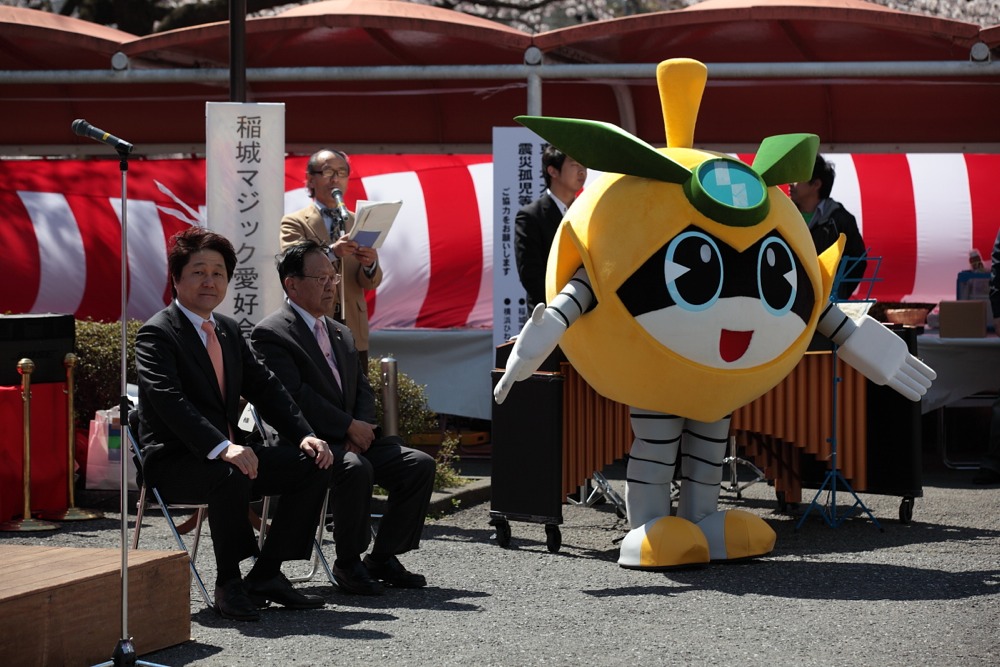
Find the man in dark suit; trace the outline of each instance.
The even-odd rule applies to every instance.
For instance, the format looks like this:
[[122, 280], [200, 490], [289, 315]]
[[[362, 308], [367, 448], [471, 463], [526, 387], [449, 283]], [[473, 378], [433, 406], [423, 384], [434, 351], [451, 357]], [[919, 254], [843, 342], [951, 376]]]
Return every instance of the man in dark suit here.
[[560, 222], [586, 180], [587, 168], [549, 144], [544, 150], [542, 157], [543, 176], [547, 189], [544, 195], [519, 210], [515, 218], [515, 258], [520, 280], [527, 293], [527, 312], [529, 316], [537, 303], [545, 303], [545, 276], [550, 248]]
[[[327, 443], [313, 435], [312, 429], [281, 383], [256, 359], [233, 319], [213, 313], [225, 295], [237, 261], [233, 247], [226, 238], [200, 227], [191, 227], [172, 237], [168, 263], [174, 302], [145, 323], [135, 339], [139, 390], [138, 437], [144, 456], [143, 477], [170, 502], [208, 503], [208, 516], [218, 571], [215, 592], [216, 609], [223, 617], [240, 620], [259, 620], [258, 607], [272, 601], [290, 608], [303, 609], [323, 607], [323, 598], [297, 592], [279, 570], [283, 560], [308, 559], [330, 475], [332, 455]], [[257, 405], [259, 412], [295, 444], [285, 447], [245, 447], [242, 432], [237, 426], [241, 396]], [[249, 504], [255, 496], [281, 494], [281, 502], [263, 547], [259, 552], [249, 516]], [[257, 559], [244, 581], [241, 576], [240, 561], [255, 555]]]
[[[375, 426], [375, 398], [349, 328], [328, 317], [330, 302], [336, 298], [338, 275], [319, 243], [309, 240], [290, 245], [278, 259], [278, 273], [287, 297], [287, 304], [261, 321], [250, 333], [254, 352], [281, 380], [319, 436], [329, 442], [334, 455], [331, 500], [336, 558], [333, 569], [334, 579], [344, 592], [368, 595], [382, 594], [384, 584], [395, 587], [417, 588], [426, 585], [425, 576], [407, 571], [396, 556], [418, 547], [435, 476], [435, 462], [428, 454], [406, 447], [399, 436], [380, 436], [380, 428]], [[370, 510], [373, 483], [388, 490], [388, 506], [382, 518], [371, 552], [361, 561], [371, 539]]]

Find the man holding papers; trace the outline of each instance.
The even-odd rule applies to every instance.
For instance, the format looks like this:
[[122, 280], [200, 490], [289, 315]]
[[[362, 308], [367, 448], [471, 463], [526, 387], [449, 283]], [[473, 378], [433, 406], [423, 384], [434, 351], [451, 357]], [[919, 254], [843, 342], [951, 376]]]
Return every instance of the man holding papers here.
[[343, 277], [340, 283], [340, 298], [336, 300], [334, 310], [330, 315], [347, 325], [354, 337], [363, 368], [368, 369], [369, 327], [365, 291], [375, 289], [383, 279], [376, 248], [351, 238], [356, 216], [343, 205], [343, 198], [346, 194], [350, 173], [350, 164], [347, 154], [335, 149], [322, 149], [311, 156], [306, 167], [306, 187], [313, 200], [312, 204], [283, 218], [280, 225], [280, 248], [283, 252], [290, 246], [302, 240], [312, 240], [329, 248], [329, 257]]

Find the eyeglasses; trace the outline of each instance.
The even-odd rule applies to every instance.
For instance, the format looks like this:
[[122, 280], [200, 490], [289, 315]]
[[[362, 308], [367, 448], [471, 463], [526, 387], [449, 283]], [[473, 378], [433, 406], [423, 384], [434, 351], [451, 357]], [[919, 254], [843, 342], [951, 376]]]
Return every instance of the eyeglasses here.
[[348, 178], [350, 173], [348, 169], [336, 169], [328, 168], [320, 171], [310, 171], [309, 173], [313, 175], [321, 175], [328, 179], [336, 178], [340, 180], [344, 180]]
[[300, 277], [304, 279], [307, 278], [315, 279], [319, 282], [320, 286], [325, 288], [331, 284], [335, 285], [340, 282], [340, 275], [336, 273], [319, 276], [315, 276], [302, 274]]

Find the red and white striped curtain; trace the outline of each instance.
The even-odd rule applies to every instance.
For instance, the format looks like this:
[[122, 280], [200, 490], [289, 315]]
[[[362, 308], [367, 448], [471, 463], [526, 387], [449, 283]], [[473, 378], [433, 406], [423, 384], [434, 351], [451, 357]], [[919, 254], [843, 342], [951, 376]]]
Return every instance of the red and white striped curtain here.
[[[493, 207], [491, 155], [357, 155], [351, 157], [352, 173], [346, 197], [350, 209], [357, 199], [400, 199], [405, 203], [380, 255], [385, 277], [379, 289], [368, 297], [373, 328], [492, 327]], [[968, 250], [978, 248], [987, 261], [1000, 224], [1000, 209], [995, 202], [1000, 180], [1000, 154], [828, 154], [838, 173], [832, 195], [857, 217], [871, 255], [883, 258], [872, 296], [880, 300], [932, 302], [955, 298], [956, 273], [968, 268]], [[72, 312], [76, 317], [110, 321], [120, 318], [121, 176], [118, 160], [0, 160], [0, 246], [3, 250], [4, 279], [0, 282], [0, 313]], [[205, 204], [205, 162], [199, 159], [134, 160], [128, 168], [128, 317], [143, 320], [158, 310], [169, 300], [166, 263], [166, 239], [187, 225], [201, 223]], [[294, 210], [309, 203], [304, 188], [305, 157], [287, 158], [285, 172], [285, 210]]]

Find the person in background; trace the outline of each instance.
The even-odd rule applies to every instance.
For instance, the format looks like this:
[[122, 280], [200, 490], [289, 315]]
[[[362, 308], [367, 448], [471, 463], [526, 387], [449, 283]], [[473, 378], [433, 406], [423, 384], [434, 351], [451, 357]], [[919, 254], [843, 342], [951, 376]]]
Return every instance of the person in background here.
[[519, 278], [527, 294], [527, 312], [529, 317], [536, 304], [545, 302], [545, 276], [549, 252], [557, 229], [567, 210], [584, 184], [587, 176], [587, 168], [549, 144], [542, 153], [542, 165], [546, 191], [542, 196], [520, 209], [515, 218], [515, 257]]
[[330, 258], [341, 275], [340, 296], [331, 306], [335, 309], [328, 314], [338, 321], [347, 325], [354, 337], [363, 368], [368, 369], [369, 323], [365, 291], [376, 289], [383, 279], [377, 251], [347, 239], [354, 224], [354, 213], [345, 209], [348, 218], [342, 221], [333, 192], [339, 190], [342, 197], [346, 197], [351, 168], [348, 156], [337, 149], [322, 149], [309, 158], [306, 168], [306, 188], [313, 202], [304, 208], [283, 217], [280, 224], [279, 248], [283, 251], [296, 242], [307, 239], [312, 240], [328, 248]]
[[861, 258], [866, 257], [866, 248], [855, 218], [842, 204], [830, 197], [835, 179], [835, 167], [821, 156], [817, 155], [811, 179], [807, 182], [792, 183], [789, 187], [790, 198], [804, 217], [814, 242], [818, 255], [836, 242], [841, 232], [847, 237], [840, 268], [843, 273], [842, 279], [837, 287], [836, 298], [841, 301], [849, 299], [856, 289], [866, 270], [867, 261]]
[[[998, 397], [993, 403], [992, 409], [987, 452], [980, 463], [980, 467], [973, 479], [974, 483], [982, 485], [995, 485], [1000, 484], [1000, 391]], [[1000, 233], [999, 231], [992, 251], [990, 276], [989, 299], [991, 311], [994, 315], [994, 331], [1000, 335], [1000, 309]]]
[[[256, 325], [250, 334], [254, 351], [285, 385], [319, 435], [330, 443], [334, 458], [330, 501], [336, 554], [332, 576], [344, 592], [366, 595], [380, 595], [384, 585], [403, 588], [425, 587], [425, 576], [406, 570], [397, 556], [418, 548], [434, 482], [436, 463], [428, 454], [406, 447], [399, 436], [382, 436], [375, 422], [375, 398], [348, 328], [326, 316], [335, 297], [338, 276], [318, 242], [308, 240], [291, 245], [278, 258], [277, 269], [286, 297], [286, 304]], [[371, 539], [370, 510], [374, 483], [388, 491], [387, 509], [381, 519], [371, 552], [361, 561]]]
[[[138, 331], [135, 348], [138, 383], [138, 442], [144, 454], [143, 474], [146, 482], [171, 502], [206, 503], [217, 567], [214, 608], [225, 618], [246, 621], [259, 620], [258, 608], [272, 601], [292, 609], [311, 609], [325, 606], [322, 597], [298, 593], [279, 569], [285, 560], [309, 559], [334, 456], [326, 442], [318, 438], [279, 380], [255, 357], [235, 321], [212, 311], [224, 300], [238, 258], [229, 240], [201, 227], [190, 227], [171, 238], [168, 265], [174, 301], [147, 321]], [[241, 396], [257, 406], [262, 416], [287, 436], [290, 447], [248, 447], [238, 424]], [[249, 516], [250, 500], [263, 495], [280, 495], [282, 500], [260, 551]], [[253, 556], [257, 558], [244, 581], [241, 574], [240, 562]]]

